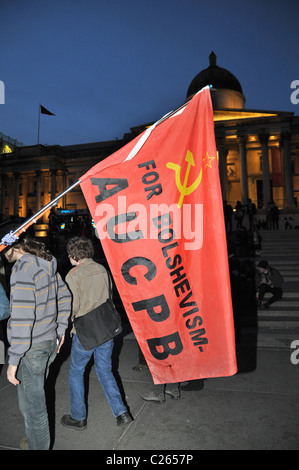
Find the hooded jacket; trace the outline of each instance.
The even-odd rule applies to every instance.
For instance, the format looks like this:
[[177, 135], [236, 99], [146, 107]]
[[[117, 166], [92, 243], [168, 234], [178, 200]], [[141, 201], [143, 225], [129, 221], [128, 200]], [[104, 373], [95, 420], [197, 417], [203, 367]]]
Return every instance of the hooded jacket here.
[[68, 325], [68, 321], [71, 311], [71, 294], [67, 287], [57, 272], [57, 263], [54, 257], [49, 261], [30, 254], [25, 254], [15, 263], [12, 270], [10, 282], [11, 290], [10, 296], [11, 314], [8, 324], [7, 330], [7, 334], [10, 347], [8, 351], [9, 357], [9, 364], [18, 365], [20, 360], [33, 344], [49, 340], [53, 340], [58, 336], [64, 335], [66, 329]]

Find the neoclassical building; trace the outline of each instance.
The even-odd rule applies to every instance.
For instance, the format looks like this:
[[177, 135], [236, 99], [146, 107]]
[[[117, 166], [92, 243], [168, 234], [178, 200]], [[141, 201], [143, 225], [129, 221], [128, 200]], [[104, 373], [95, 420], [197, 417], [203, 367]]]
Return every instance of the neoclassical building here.
[[[246, 108], [244, 95], [240, 82], [231, 72], [217, 65], [216, 56], [213, 51], [209, 57], [209, 66], [197, 74], [189, 85], [186, 96], [186, 101], [203, 87], [212, 84], [211, 93], [214, 111], [215, 131], [220, 176], [223, 198], [233, 206], [239, 200], [246, 205], [248, 198], [255, 202], [261, 213], [272, 199], [279, 208], [288, 212], [297, 213], [297, 199], [299, 201], [299, 118], [292, 113]], [[0, 212], [4, 218], [17, 215], [26, 218], [29, 210], [35, 213], [76, 181], [91, 167], [117, 150], [141, 132], [149, 123], [135, 127], [120, 140], [68, 146], [45, 146], [41, 145], [21, 146], [16, 143], [6, 141], [0, 137], [0, 147], [2, 151], [0, 158]], [[60, 201], [59, 206], [68, 209], [81, 209], [86, 208], [85, 200], [78, 185]], [[48, 221], [45, 216], [43, 222]]]
[[268, 202], [274, 201], [280, 209], [295, 209], [299, 200], [299, 118], [290, 112], [282, 112], [245, 108], [245, 98], [241, 85], [236, 77], [229, 71], [218, 66], [216, 62], [216, 54], [212, 52], [209, 58], [209, 66], [198, 74], [192, 81], [187, 92], [187, 100], [205, 85], [212, 85], [211, 93], [214, 111], [215, 131], [216, 142], [218, 153], [220, 177], [223, 197], [233, 205], [239, 199], [244, 205], [249, 197], [255, 202], [259, 209], [265, 208]]

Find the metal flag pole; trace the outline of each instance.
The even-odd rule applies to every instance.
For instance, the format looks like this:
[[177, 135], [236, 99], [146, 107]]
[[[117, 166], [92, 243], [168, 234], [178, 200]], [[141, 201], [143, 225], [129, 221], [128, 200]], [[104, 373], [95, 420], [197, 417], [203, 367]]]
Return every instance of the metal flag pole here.
[[[23, 232], [24, 232], [39, 219], [52, 207], [65, 195], [81, 183], [81, 179], [77, 181], [67, 189], [60, 194], [54, 199], [27, 220], [19, 227], [11, 233], [12, 237], [17, 237]], [[181, 110], [188, 105], [192, 98], [174, 110], [166, 114], [151, 127], [153, 128], [157, 126], [167, 119], [175, 114]], [[8, 244], [12, 243], [14, 242], [7, 243], [3, 243], [3, 237], [0, 241], [0, 252], [6, 248]], [[40, 114], [40, 104], [39, 106], [39, 110], [38, 133], [38, 143], [39, 141], [39, 136]], [[137, 153], [141, 149], [135, 147], [138, 147], [138, 142], [136, 145], [133, 150]], [[209, 88], [212, 88], [212, 85], [209, 85]], [[144, 142], [142, 142], [140, 146], [141, 147]], [[130, 156], [132, 152], [128, 155]]]
[[[39, 219], [52, 207], [66, 194], [80, 184], [82, 182], [79, 180], [76, 182], [67, 189], [60, 194], [41, 209], [35, 214], [28, 219], [26, 221], [10, 234], [12, 237], [16, 237], [17, 238], [23, 232], [24, 232]], [[7, 246], [7, 244], [3, 243], [1, 239], [0, 244], [0, 252], [4, 250]]]

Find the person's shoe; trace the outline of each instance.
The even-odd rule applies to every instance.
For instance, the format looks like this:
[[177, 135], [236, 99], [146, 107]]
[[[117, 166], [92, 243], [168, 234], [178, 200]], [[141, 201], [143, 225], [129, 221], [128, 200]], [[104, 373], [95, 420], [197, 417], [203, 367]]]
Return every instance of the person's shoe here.
[[178, 400], [180, 397], [180, 390], [178, 389], [171, 390], [167, 390], [167, 389], [166, 387], [165, 394], [170, 395], [171, 399]]
[[73, 419], [69, 414], [65, 415], [61, 418], [61, 424], [67, 427], [79, 430], [83, 430], [86, 429], [87, 425], [87, 420], [77, 420]]
[[165, 398], [164, 393], [161, 393], [157, 395], [152, 391], [151, 392], [141, 395], [141, 398], [146, 401], [150, 401], [157, 404], [161, 404], [161, 403], [165, 402]]
[[129, 412], [126, 412], [120, 415], [116, 418], [117, 420], [117, 426], [123, 426], [128, 424], [133, 421], [133, 419]]
[[181, 385], [180, 389], [181, 388], [184, 391], [199, 391], [203, 389], [204, 387], [204, 379], [198, 379], [191, 381], [185, 385]]

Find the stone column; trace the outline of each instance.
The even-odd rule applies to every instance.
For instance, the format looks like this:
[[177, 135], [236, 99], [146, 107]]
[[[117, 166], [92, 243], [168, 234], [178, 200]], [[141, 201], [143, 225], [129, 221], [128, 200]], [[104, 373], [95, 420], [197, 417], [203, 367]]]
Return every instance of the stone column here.
[[6, 174], [2, 174], [1, 177], [1, 211], [2, 217], [4, 216], [5, 212], [5, 208], [6, 196], [5, 192], [6, 180]]
[[241, 172], [240, 172], [241, 194], [241, 200], [242, 204], [247, 204], [248, 196], [248, 182], [247, 165], [246, 150], [247, 136], [245, 135], [239, 135], [238, 138], [239, 151], [240, 159], [240, 166]]
[[268, 203], [272, 201], [271, 192], [270, 177], [269, 164], [268, 147], [268, 143], [269, 135], [265, 133], [259, 135], [259, 139], [261, 143], [262, 155], [262, 163], [263, 185], [263, 204], [264, 208], [266, 208]]
[[53, 169], [50, 170], [51, 176], [51, 202], [56, 196], [56, 178], [57, 170]]
[[[68, 171], [66, 170], [64, 171], [63, 172], [63, 186], [62, 190], [65, 191], [67, 183], [67, 179]], [[63, 197], [62, 204], [63, 202], [63, 207], [65, 210], [66, 206], [66, 195], [64, 195]]]
[[291, 154], [290, 139], [291, 135], [290, 132], [283, 132], [281, 135], [281, 141], [283, 152], [284, 176], [284, 182], [285, 200], [287, 208], [295, 208], [294, 196], [293, 191], [293, 179], [291, 161]]
[[28, 190], [29, 176], [25, 175], [23, 175], [21, 179], [21, 193], [23, 197], [22, 213], [22, 217], [26, 217], [27, 216], [28, 208]]
[[38, 212], [41, 208], [41, 171], [37, 171], [35, 172], [36, 174], [36, 212]]
[[18, 173], [14, 173], [14, 216], [18, 216], [19, 214], [19, 190], [20, 174]]
[[219, 159], [219, 171], [221, 188], [223, 201], [228, 199], [227, 198], [227, 160], [228, 150], [223, 144], [223, 139], [219, 138], [221, 139], [217, 139], [217, 147]]

